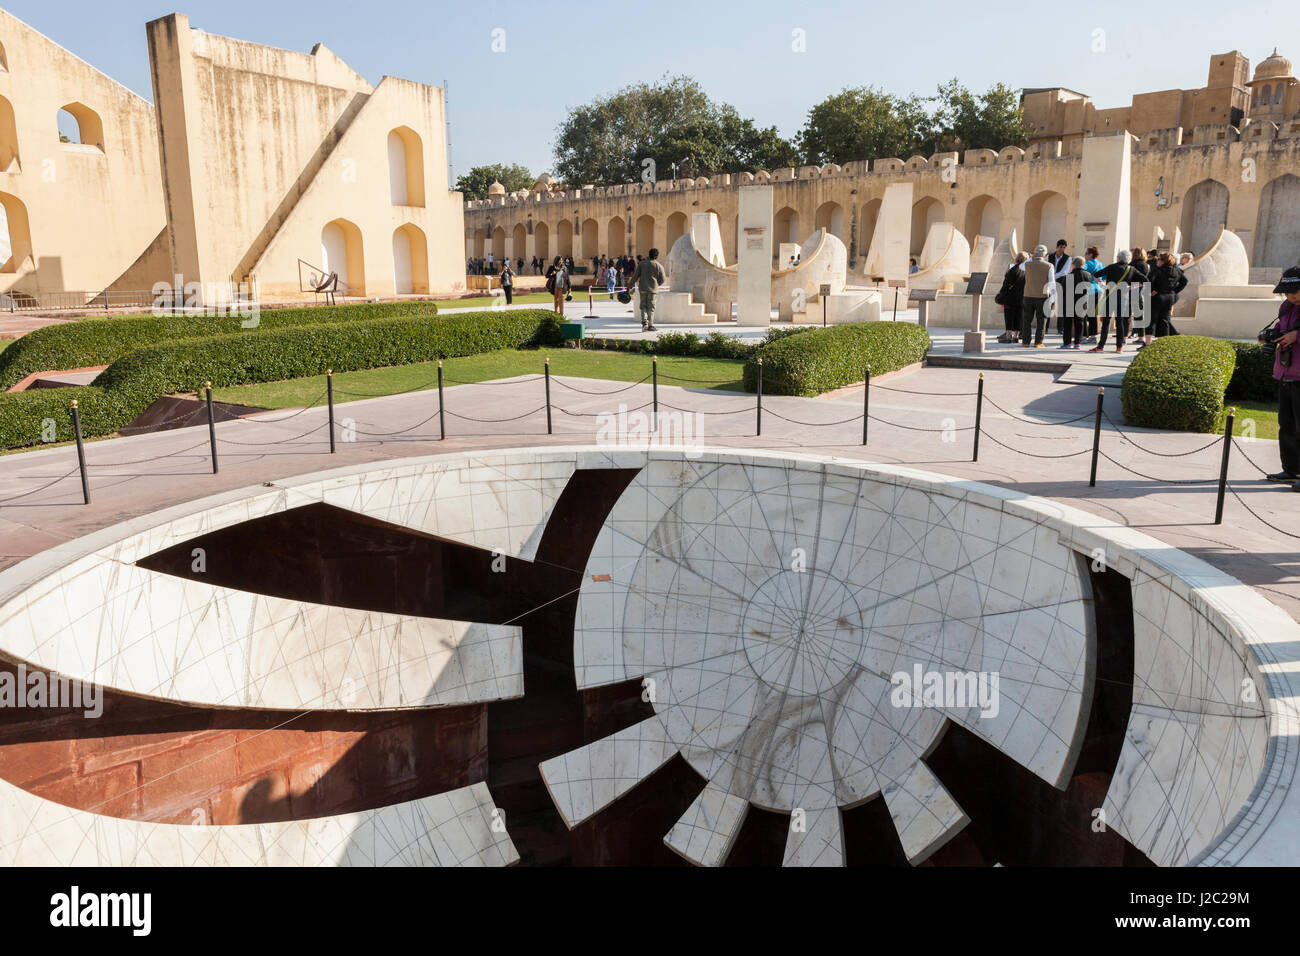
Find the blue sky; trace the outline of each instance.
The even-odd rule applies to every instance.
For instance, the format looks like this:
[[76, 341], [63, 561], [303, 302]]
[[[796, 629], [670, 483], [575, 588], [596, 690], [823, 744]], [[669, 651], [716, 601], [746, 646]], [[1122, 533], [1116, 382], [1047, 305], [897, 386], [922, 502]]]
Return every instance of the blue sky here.
[[[491, 0], [458, 3], [326, 0], [302, 3], [277, 0], [196, 0], [181, 7], [195, 28], [304, 52], [322, 41], [373, 83], [387, 73], [448, 88], [453, 165], [458, 173], [485, 162], [519, 162], [537, 173], [550, 167], [554, 131], [568, 109], [627, 84], [682, 72], [696, 78], [714, 99], [732, 103], [743, 114], [793, 137], [811, 105], [845, 86], [875, 85], [900, 94], [929, 91], [954, 75], [976, 91], [1000, 81], [1014, 88], [1061, 85], [1090, 94], [1100, 108], [1127, 105], [1132, 92], [1204, 86], [1210, 55], [1240, 48], [1255, 65], [1276, 47], [1300, 61], [1300, 23], [1294, 1], [1250, 0], [1229, 4], [1214, 0], [1161, 4], [1120, 2], [998, 4], [987, 2], [778, 2], [759, 0], [657, 4], [572, 2], [549, 5]], [[87, 3], [16, 0], [4, 8], [146, 98], [152, 99], [144, 23], [177, 9], [139, 0]], [[492, 52], [495, 28], [504, 28], [505, 52]], [[795, 30], [803, 30], [805, 52], [793, 51]]]

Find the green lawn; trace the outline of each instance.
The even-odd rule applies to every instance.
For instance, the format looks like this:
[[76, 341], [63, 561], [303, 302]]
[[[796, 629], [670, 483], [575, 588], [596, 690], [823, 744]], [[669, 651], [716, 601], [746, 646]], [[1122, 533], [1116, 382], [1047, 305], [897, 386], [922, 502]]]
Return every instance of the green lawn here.
[[[444, 366], [445, 383], [473, 382], [542, 373], [545, 358], [549, 358], [552, 374], [627, 382], [639, 380], [651, 373], [651, 357], [643, 354], [563, 349], [507, 350], [445, 360]], [[353, 401], [375, 396], [437, 387], [437, 362], [429, 362], [334, 375], [335, 402]], [[741, 376], [744, 362], [709, 358], [661, 356], [659, 360], [659, 384], [742, 392]], [[269, 383], [213, 389], [215, 401], [272, 409], [304, 406], [318, 397], [327, 386], [324, 375]]]
[[1255, 439], [1277, 439], [1279, 430], [1278, 421], [1278, 411], [1276, 402], [1242, 401], [1234, 402], [1230, 400], [1226, 404], [1236, 407], [1233, 432], [1237, 436], [1243, 436], [1247, 431], [1246, 421], [1253, 422]]
[[[493, 304], [496, 289], [492, 295], [446, 300], [439, 300], [435, 303], [440, 311], [449, 309], [468, 308], [488, 308]], [[523, 304], [533, 305], [542, 304], [553, 304], [553, 295], [544, 292], [524, 293], [513, 296], [512, 304], [516, 305]]]

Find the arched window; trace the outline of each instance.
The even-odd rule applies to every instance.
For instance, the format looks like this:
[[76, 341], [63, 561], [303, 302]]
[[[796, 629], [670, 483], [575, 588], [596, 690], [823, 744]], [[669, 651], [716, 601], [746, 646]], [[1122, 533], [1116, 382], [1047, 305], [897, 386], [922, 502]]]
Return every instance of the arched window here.
[[62, 107], [58, 112], [57, 121], [60, 141], [66, 145], [82, 145], [96, 148], [102, 152], [104, 148], [104, 133], [102, 121], [95, 111], [80, 103], [70, 103]]
[[17, 273], [23, 265], [32, 255], [28, 216], [25, 205], [16, 197], [0, 191], [0, 207], [3, 211], [4, 222], [0, 224], [0, 273], [8, 274]]
[[7, 54], [3, 45], [4, 44], [0, 44], [0, 72], [8, 72]]
[[429, 293], [427, 242], [423, 231], [414, 225], [409, 223], [398, 227], [393, 233], [394, 281], [396, 294], [425, 294]]
[[6, 99], [0, 96], [0, 172], [20, 172], [18, 142], [14, 112], [11, 103]]
[[387, 140], [390, 186], [390, 200], [393, 205], [424, 207], [425, 203], [422, 142], [418, 134], [409, 127], [401, 126], [389, 132]]
[[361, 232], [354, 223], [340, 218], [332, 221], [323, 227], [321, 235], [321, 265], [326, 274], [337, 273], [340, 281], [340, 294], [361, 295], [365, 293], [365, 276]]

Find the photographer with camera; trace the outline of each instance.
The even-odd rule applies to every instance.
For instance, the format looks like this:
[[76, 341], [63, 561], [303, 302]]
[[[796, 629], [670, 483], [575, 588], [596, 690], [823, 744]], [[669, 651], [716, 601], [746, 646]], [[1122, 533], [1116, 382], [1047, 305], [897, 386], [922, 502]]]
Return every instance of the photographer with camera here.
[[1300, 322], [1300, 266], [1285, 271], [1274, 291], [1285, 296], [1276, 322], [1258, 335], [1266, 355], [1273, 353], [1273, 377], [1279, 381], [1278, 408], [1279, 443], [1282, 471], [1268, 476], [1268, 480], [1292, 485], [1292, 490], [1300, 493], [1300, 357], [1296, 356], [1296, 344]]

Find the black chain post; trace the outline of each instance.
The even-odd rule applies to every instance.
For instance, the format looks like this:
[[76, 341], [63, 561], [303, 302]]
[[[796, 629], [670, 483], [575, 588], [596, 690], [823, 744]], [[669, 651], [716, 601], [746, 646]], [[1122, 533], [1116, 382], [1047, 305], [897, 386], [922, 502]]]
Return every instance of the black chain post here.
[[865, 369], [864, 386], [864, 403], [863, 418], [862, 445], [867, 446], [868, 436], [869, 408], [870, 380], [870, 369], [869, 364]]
[[71, 400], [71, 411], [74, 434], [76, 443], [83, 494], [83, 502], [88, 505], [90, 500], [87, 469], [84, 452], [84, 448], [78, 404], [77, 400]]
[[658, 421], [658, 405], [657, 382], [657, 355], [652, 355], [652, 399], [653, 405], [652, 430], [657, 431]]
[[330, 452], [332, 454], [336, 452], [335, 438], [334, 409], [332, 368], [327, 371], [327, 392], [328, 414], [328, 428]]
[[1223, 512], [1231, 447], [1235, 415], [1235, 407], [1229, 407], [1225, 423], [1224, 439], [1217, 497], [1215, 519], [1215, 525], [1221, 524]]
[[443, 361], [439, 359], [437, 368], [438, 380], [439, 420], [440, 428], [440, 440], [445, 440], [445, 429], [443, 377]]
[[553, 434], [552, 425], [552, 416], [550, 392], [550, 379], [549, 358], [546, 358], [544, 367], [545, 387], [547, 434], [549, 435]]
[[756, 414], [756, 436], [761, 436], [762, 405], [763, 387], [763, 361], [760, 356], [757, 360], [757, 388], [756, 393], [757, 397]]
[[205, 382], [206, 403], [208, 419], [212, 467], [213, 474], [218, 474], [218, 464], [215, 428], [215, 419], [212, 392], [212, 382]]
[[979, 445], [982, 415], [982, 408], [984, 388], [984, 378], [983, 373], [980, 373], [977, 388], [977, 404], [975, 416], [973, 452], [972, 462], [978, 462]]
[[1090, 487], [1095, 487], [1099, 455], [1099, 449], [1102, 426], [1102, 420], [1104, 412], [1104, 388], [1099, 386], [1098, 391], [1094, 428], [1094, 440], [1091, 459], [1090, 482]]

